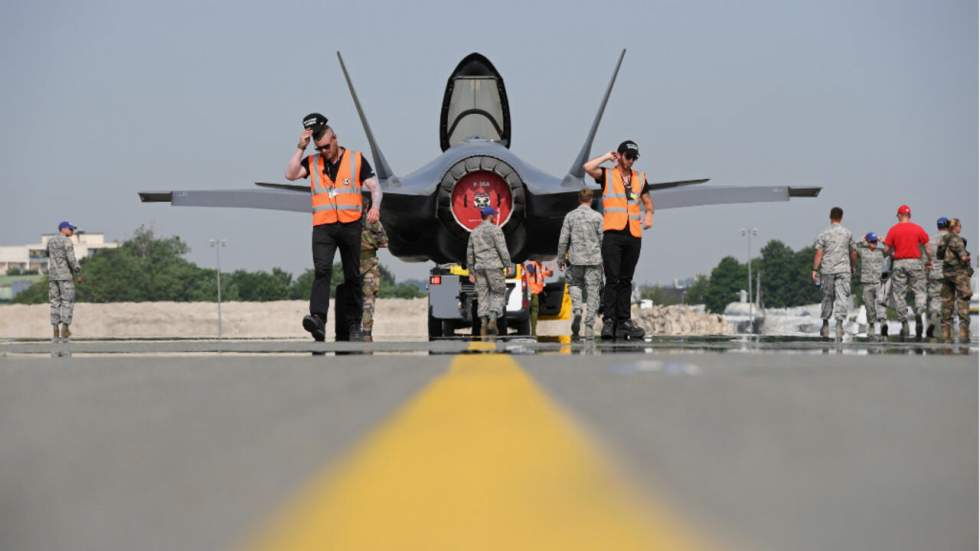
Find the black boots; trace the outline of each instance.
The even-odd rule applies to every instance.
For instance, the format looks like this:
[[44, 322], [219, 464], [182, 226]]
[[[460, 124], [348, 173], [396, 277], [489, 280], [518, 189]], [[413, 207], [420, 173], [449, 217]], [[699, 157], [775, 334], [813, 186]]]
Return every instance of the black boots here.
[[580, 313], [575, 313], [571, 325], [571, 335], [573, 339], [578, 339], [579, 335], [581, 324], [582, 317]]
[[603, 324], [601, 332], [601, 339], [606, 340], [610, 340], [615, 339], [616, 335], [616, 321], [609, 319], [603, 320]]
[[325, 322], [318, 316], [310, 314], [304, 317], [302, 322], [303, 328], [311, 334], [315, 341], [322, 342], [325, 340]]
[[645, 331], [641, 328], [637, 326], [631, 320], [628, 320], [618, 323], [615, 332], [617, 339], [642, 339], [645, 335]]

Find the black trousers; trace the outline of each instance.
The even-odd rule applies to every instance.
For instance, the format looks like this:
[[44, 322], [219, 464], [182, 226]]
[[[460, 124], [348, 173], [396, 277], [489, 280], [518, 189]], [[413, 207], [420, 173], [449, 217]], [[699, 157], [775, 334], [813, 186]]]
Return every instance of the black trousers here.
[[603, 236], [601, 248], [605, 278], [605, 284], [602, 297], [602, 305], [603, 317], [605, 321], [625, 321], [630, 319], [630, 312], [632, 288], [632, 281], [636, 265], [639, 258], [641, 246], [641, 239], [628, 234], [606, 232]]
[[351, 310], [348, 317], [350, 323], [360, 325], [363, 307], [363, 295], [360, 270], [360, 256], [362, 223], [360, 219], [356, 222], [325, 224], [312, 227], [312, 248], [314, 271], [314, 279], [310, 299], [310, 313], [319, 316], [326, 322], [329, 303], [333, 264], [335, 253], [339, 248], [344, 276], [344, 283], [350, 291], [351, 299]]

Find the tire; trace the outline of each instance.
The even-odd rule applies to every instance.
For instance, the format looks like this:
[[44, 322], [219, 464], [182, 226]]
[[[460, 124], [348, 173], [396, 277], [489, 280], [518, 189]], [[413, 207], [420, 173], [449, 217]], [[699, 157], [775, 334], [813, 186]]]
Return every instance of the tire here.
[[515, 321], [514, 326], [516, 331], [516, 335], [521, 336], [530, 336], [530, 317], [527, 317], [522, 320]]
[[430, 310], [428, 317], [428, 337], [430, 341], [440, 338], [444, 336], [443, 329], [443, 320], [438, 319], [433, 317]]

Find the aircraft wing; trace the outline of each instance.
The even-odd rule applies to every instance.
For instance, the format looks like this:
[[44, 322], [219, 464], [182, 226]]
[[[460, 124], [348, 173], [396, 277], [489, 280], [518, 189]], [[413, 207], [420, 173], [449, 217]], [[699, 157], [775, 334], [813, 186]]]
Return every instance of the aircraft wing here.
[[722, 204], [768, 202], [788, 201], [792, 198], [799, 197], [817, 197], [822, 188], [818, 187], [803, 188], [799, 187], [777, 186], [724, 187], [720, 186], [693, 186], [650, 191], [656, 209], [689, 207], [694, 206]]
[[143, 203], [158, 202], [169, 203], [174, 206], [250, 208], [289, 211], [310, 212], [311, 208], [309, 195], [287, 191], [276, 191], [260, 189], [241, 189], [237, 190], [205, 190], [183, 191], [149, 192], [140, 192], [139, 197]]

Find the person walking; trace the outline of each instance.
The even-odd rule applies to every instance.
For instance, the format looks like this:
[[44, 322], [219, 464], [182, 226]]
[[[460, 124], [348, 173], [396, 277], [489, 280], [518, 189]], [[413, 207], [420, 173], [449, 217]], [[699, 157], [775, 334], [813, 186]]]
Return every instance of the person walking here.
[[814, 255], [812, 277], [815, 283], [819, 281], [823, 291], [823, 297], [821, 310], [822, 324], [820, 335], [825, 338], [829, 338], [829, 321], [832, 315], [836, 321], [836, 338], [841, 339], [844, 334], [844, 322], [850, 302], [850, 293], [851, 277], [854, 272], [857, 259], [857, 252], [852, 240], [852, 233], [842, 225], [843, 211], [840, 207], [833, 207], [830, 212], [830, 225], [819, 234], [814, 245], [816, 250]]
[[885, 261], [885, 257], [882, 251], [878, 246], [878, 237], [874, 232], [870, 232], [865, 235], [863, 242], [858, 243], [856, 248], [860, 262], [860, 276], [859, 281], [862, 286], [862, 297], [865, 308], [868, 327], [867, 332], [868, 337], [872, 338], [877, 335], [875, 325], [880, 319], [885, 324], [884, 311], [878, 312], [878, 302], [881, 291], [882, 280], [881, 276]]
[[[916, 338], [921, 340], [924, 330], [924, 316], [926, 308], [926, 270], [931, 269], [932, 259], [926, 246], [930, 238], [923, 228], [911, 221], [911, 208], [902, 204], [897, 211], [898, 223], [891, 227], [884, 241], [886, 253], [890, 254], [893, 259], [891, 276], [897, 316], [902, 325], [900, 335], [903, 339], [909, 336], [907, 293], [910, 287], [915, 296], [913, 310], [916, 323]], [[924, 251], [926, 257], [925, 266], [921, 259]]]
[[[603, 318], [602, 339], [620, 338], [641, 339], [645, 334], [642, 328], [635, 325], [631, 319], [631, 304], [632, 282], [636, 264], [640, 256], [642, 232], [653, 225], [654, 204], [650, 196], [646, 174], [633, 169], [639, 157], [638, 145], [633, 140], [625, 140], [617, 149], [589, 161], [582, 167], [602, 188], [603, 229], [602, 254], [604, 272], [606, 281], [603, 293], [602, 306]], [[610, 168], [600, 166], [608, 160], [615, 164]]]
[[364, 223], [361, 239], [361, 248], [360, 267], [362, 280], [363, 310], [361, 325], [363, 340], [367, 342], [373, 342], [373, 329], [375, 302], [380, 289], [381, 281], [380, 263], [378, 257], [378, 250], [388, 246], [387, 236], [380, 221]]
[[505, 271], [510, 272], [511, 260], [504, 234], [496, 222], [497, 210], [492, 207], [485, 207], [481, 210], [482, 222], [470, 234], [467, 246], [467, 267], [470, 273], [469, 278], [470, 282], [475, 284], [477, 295], [477, 307], [481, 330], [481, 337], [496, 337], [498, 333], [498, 319], [503, 316], [506, 293]]
[[970, 343], [970, 325], [969, 306], [972, 295], [970, 280], [974, 272], [970, 253], [966, 249], [966, 240], [960, 236], [961, 228], [960, 219], [954, 218], [949, 221], [949, 231], [937, 249], [942, 258], [944, 276], [942, 314], [942, 335], [944, 341], [949, 342], [952, 338], [952, 320], [955, 302], [958, 301], [957, 313], [959, 320], [959, 333], [960, 343]]
[[53, 329], [52, 342], [68, 341], [71, 336], [70, 326], [73, 320], [73, 312], [76, 294], [74, 281], [77, 276], [81, 283], [81, 267], [75, 256], [73, 244], [71, 238], [77, 228], [68, 221], [62, 221], [58, 227], [59, 234], [49, 239], [47, 243], [50, 319]]
[[602, 262], [601, 247], [603, 236], [603, 216], [591, 207], [595, 193], [586, 187], [579, 192], [579, 205], [565, 216], [558, 241], [557, 258], [560, 266], [565, 272], [572, 304], [573, 317], [571, 326], [572, 338], [579, 338], [584, 313], [584, 330], [580, 335], [585, 339], [592, 339], [594, 334], [594, 322], [599, 303], [602, 281]]
[[[296, 150], [287, 165], [285, 176], [289, 181], [308, 178], [310, 182], [313, 226], [312, 241], [314, 280], [310, 297], [309, 314], [303, 318], [303, 326], [317, 342], [325, 340], [325, 328], [331, 288], [332, 267], [335, 254], [339, 249], [343, 270], [345, 287], [350, 290], [352, 307], [348, 320], [351, 340], [360, 340], [363, 304], [362, 283], [360, 265], [363, 202], [362, 188], [366, 188], [371, 194], [371, 207], [366, 217], [368, 223], [379, 221], [382, 193], [377, 178], [366, 158], [359, 152], [339, 146], [335, 131], [327, 124], [327, 118], [317, 112], [303, 118], [303, 128]], [[312, 140], [317, 152], [304, 157], [305, 150]]]
[[939, 217], [937, 221], [937, 233], [930, 237], [927, 247], [933, 261], [931, 269], [927, 273], [927, 303], [928, 323], [926, 331], [926, 337], [932, 339], [935, 335], [935, 331], [941, 325], [942, 291], [944, 279], [943, 266], [943, 259], [937, 256], [937, 250], [944, 237], [948, 232], [949, 220], [945, 217]]
[[528, 260], [523, 264], [524, 278], [528, 287], [531, 296], [529, 313], [530, 317], [530, 326], [531, 336], [537, 336], [536, 330], [538, 319], [540, 304], [540, 297], [544, 290], [547, 277], [553, 276], [553, 271], [544, 266], [544, 264], [536, 260]]

